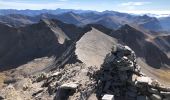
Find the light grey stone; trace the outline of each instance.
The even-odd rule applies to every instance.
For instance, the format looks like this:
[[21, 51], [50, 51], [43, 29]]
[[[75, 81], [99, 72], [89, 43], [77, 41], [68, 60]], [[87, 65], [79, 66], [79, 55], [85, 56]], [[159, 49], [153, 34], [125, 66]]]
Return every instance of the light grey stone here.
[[61, 85], [60, 88], [67, 89], [76, 89], [78, 86], [78, 84], [74, 83], [68, 83]]
[[162, 91], [159, 93], [165, 97], [165, 99], [170, 100], [170, 92], [164, 92]]
[[37, 76], [36, 81], [39, 82], [48, 78], [48, 74], [43, 72], [41, 73]]
[[137, 77], [137, 83], [140, 83], [151, 84], [152, 82], [151, 78], [143, 76], [139, 77]]
[[53, 77], [57, 76], [61, 73], [60, 72], [56, 72], [52, 74]]
[[102, 100], [115, 100], [114, 97], [114, 95], [106, 94], [102, 97]]
[[152, 88], [148, 88], [148, 92], [155, 94], [159, 94], [159, 91], [156, 89]]
[[150, 96], [151, 100], [162, 100], [161, 96], [156, 94], [153, 94]]

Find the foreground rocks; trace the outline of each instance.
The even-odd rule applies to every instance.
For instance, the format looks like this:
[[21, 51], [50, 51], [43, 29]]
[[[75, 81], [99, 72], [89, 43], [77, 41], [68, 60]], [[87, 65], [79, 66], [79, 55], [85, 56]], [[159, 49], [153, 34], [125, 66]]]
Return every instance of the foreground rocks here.
[[[140, 70], [140, 66], [138, 66], [136, 62], [136, 58], [135, 54], [129, 47], [125, 46], [119, 46], [119, 47], [116, 52], [112, 52], [108, 57], [100, 70], [97, 77], [98, 77], [98, 83], [97, 94], [99, 98], [100, 98], [106, 94], [110, 94], [114, 95], [116, 100], [123, 100], [121, 99], [128, 100], [169, 100], [170, 98], [161, 92], [163, 91], [169, 94], [169, 88], [166, 88], [162, 86], [161, 85], [159, 82], [143, 74]], [[114, 60], [110, 60], [109, 58], [114, 58]]]
[[61, 68], [56, 69], [51, 71], [47, 73], [43, 72], [38, 74], [33, 75], [28, 78], [18, 81], [3, 88], [0, 92], [0, 96], [6, 100], [29, 100], [27, 99], [36, 100], [93, 100], [101, 100], [99, 99], [106, 100], [170, 100], [170, 88], [164, 87], [157, 81], [143, 74], [140, 69], [140, 65], [137, 65], [135, 53], [127, 46], [118, 45], [113, 47], [113, 51], [107, 54], [101, 67], [95, 66], [88, 66], [82, 63], [68, 64]]

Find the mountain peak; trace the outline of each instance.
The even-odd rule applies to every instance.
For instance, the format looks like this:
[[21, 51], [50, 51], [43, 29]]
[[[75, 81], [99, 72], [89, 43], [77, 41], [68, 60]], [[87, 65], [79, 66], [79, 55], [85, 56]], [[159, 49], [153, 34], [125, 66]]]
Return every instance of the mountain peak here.
[[[138, 31], [138, 30], [128, 24], [126, 24], [122, 26], [117, 30], [123, 30], [134, 31]], [[140, 31], [139, 30], [139, 32], [140, 32]]]
[[133, 29], [131, 28], [135, 29], [129, 25], [130, 24], [126, 24], [122, 26], [121, 29], [127, 29], [125, 28], [131, 29]]
[[[132, 27], [127, 24], [125, 24], [125, 25], [121, 27], [117, 30], [113, 32], [112, 31], [112, 36], [120, 40], [122, 41], [120, 42], [127, 43], [129, 43], [125, 45], [131, 44], [132, 41], [136, 41], [140, 40], [141, 41], [145, 40], [146, 37], [145, 34], [139, 31]], [[134, 49], [135, 47], [134, 48], [132, 47], [130, 48]]]
[[149, 18], [150, 17], [146, 14], [145, 14], [141, 17], [145, 18]]
[[63, 15], [68, 15], [73, 16], [77, 16], [79, 15], [75, 13], [72, 11], [68, 11], [70, 12], [63, 13]]

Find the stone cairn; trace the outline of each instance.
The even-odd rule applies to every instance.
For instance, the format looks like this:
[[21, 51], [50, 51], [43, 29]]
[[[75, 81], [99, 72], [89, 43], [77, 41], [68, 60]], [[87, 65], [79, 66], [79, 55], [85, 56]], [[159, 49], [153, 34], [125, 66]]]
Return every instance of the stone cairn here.
[[[123, 46], [119, 45], [117, 48], [116, 52], [114, 51], [106, 57], [105, 63], [103, 65], [101, 69], [97, 74], [97, 81], [98, 79], [97, 85], [98, 83], [97, 94], [99, 98], [102, 98], [103, 96], [103, 100], [170, 100], [170, 88], [166, 88], [163, 86], [157, 81], [151, 78], [146, 76], [142, 73], [140, 69], [141, 69], [139, 65], [137, 65], [136, 61], [136, 57], [134, 51], [133, 51], [127, 46]], [[112, 95], [112, 98], [109, 98], [109, 95]], [[108, 99], [104, 99], [107, 97], [108, 94]]]

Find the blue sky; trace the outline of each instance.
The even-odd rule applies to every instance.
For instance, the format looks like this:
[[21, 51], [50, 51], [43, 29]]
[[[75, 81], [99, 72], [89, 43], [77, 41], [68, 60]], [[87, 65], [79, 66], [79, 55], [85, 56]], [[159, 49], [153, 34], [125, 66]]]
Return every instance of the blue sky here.
[[170, 0], [0, 0], [0, 9], [31, 9], [35, 10], [36, 9], [55, 9], [59, 8], [66, 9], [74, 9], [91, 10], [102, 11], [107, 10], [111, 10], [123, 12], [134, 13], [159, 13], [169, 13], [170, 15]]

